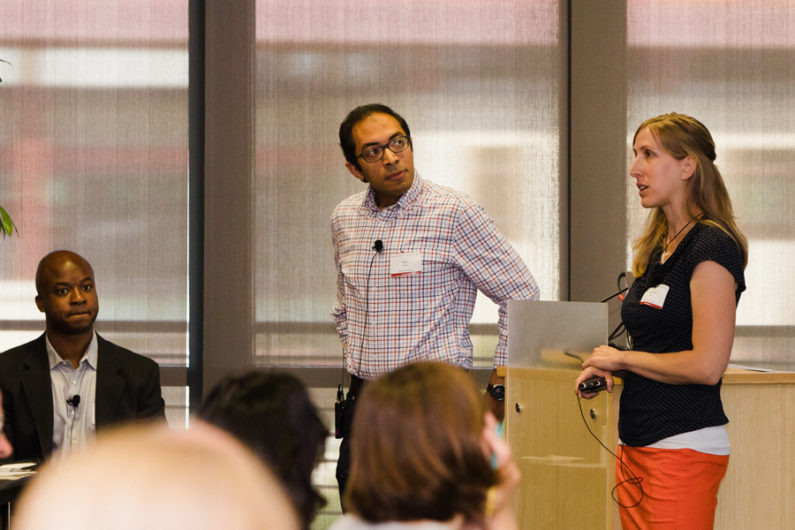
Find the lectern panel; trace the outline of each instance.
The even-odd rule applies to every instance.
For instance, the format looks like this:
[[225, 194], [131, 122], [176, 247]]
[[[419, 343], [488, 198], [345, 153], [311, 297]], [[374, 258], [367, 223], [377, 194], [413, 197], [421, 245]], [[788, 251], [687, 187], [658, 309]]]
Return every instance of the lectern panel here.
[[513, 450], [522, 474], [518, 515], [521, 528], [613, 528], [617, 514], [608, 501], [613, 484], [613, 461], [588, 431], [588, 427], [609, 447], [614, 447], [616, 442], [615, 429], [617, 406], [611, 396], [605, 393], [589, 401], [583, 400], [584, 422], [574, 392], [574, 380], [578, 372], [570, 369], [537, 369], [509, 368], [507, 388], [507, 426], [508, 440]]

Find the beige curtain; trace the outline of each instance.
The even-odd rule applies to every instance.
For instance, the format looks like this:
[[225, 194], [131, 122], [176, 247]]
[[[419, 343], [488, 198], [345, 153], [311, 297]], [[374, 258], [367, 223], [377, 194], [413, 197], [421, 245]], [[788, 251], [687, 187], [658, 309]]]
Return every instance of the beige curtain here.
[[[0, 64], [0, 202], [12, 215], [21, 235], [0, 241], [0, 352], [42, 332], [44, 320], [33, 303], [35, 270], [39, 259], [52, 249], [67, 248], [84, 255], [94, 266], [100, 302], [98, 329], [108, 338], [166, 364], [186, 365], [187, 144], [188, 0], [25, 0], [0, 0], [0, 57], [13, 64]], [[184, 388], [168, 396], [170, 406], [184, 401]]]
[[[795, 275], [791, 264], [795, 255], [795, 182], [792, 177], [795, 166], [795, 4], [765, 0], [635, 0], [627, 2], [628, 40], [627, 56], [628, 96], [627, 132], [631, 135], [645, 118], [674, 110], [695, 116], [711, 130], [716, 143], [718, 164], [731, 195], [740, 227], [749, 239], [749, 263], [746, 273], [747, 291], [742, 295], [737, 314], [737, 332], [732, 361], [790, 361], [795, 340]], [[646, 213], [640, 208], [633, 190], [629, 188], [628, 244], [636, 235]]]
[[[558, 298], [561, 263], [560, 146], [561, 76], [558, 1], [410, 0], [395, 3], [260, 0], [257, 4], [257, 125], [256, 210], [257, 351], [261, 364], [340, 365], [340, 348], [330, 313], [337, 292], [328, 219], [336, 203], [363, 188], [345, 169], [336, 131], [349, 109], [370, 102], [384, 102], [406, 118], [415, 141], [415, 166], [424, 178], [464, 191], [485, 206], [501, 230], [522, 255], [541, 286], [543, 299]], [[477, 354], [483, 364], [490, 361], [496, 341], [496, 307], [481, 295], [473, 321]]]

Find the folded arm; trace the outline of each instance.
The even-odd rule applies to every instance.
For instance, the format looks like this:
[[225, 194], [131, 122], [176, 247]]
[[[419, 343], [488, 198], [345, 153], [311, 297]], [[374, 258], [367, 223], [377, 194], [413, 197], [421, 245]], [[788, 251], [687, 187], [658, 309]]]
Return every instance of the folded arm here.
[[[588, 373], [611, 372], [627, 370], [650, 379], [669, 384], [693, 384], [714, 385], [720, 380], [728, 364], [734, 337], [736, 310], [735, 281], [727, 269], [713, 261], [704, 261], [695, 268], [690, 284], [693, 319], [692, 341], [693, 349], [684, 351], [662, 354], [656, 354], [634, 351], [619, 351], [604, 345], [596, 348], [590, 358], [583, 363], [583, 369], [591, 369]], [[577, 378], [577, 383], [585, 379], [584, 373]]]

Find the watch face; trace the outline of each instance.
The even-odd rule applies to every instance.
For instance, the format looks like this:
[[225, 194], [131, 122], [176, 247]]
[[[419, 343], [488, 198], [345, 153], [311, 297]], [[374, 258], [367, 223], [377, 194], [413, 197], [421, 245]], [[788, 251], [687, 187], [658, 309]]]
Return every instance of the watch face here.
[[495, 400], [499, 401], [503, 401], [505, 398], [505, 386], [501, 384], [496, 385], [491, 385], [490, 391], [489, 391], [491, 395]]

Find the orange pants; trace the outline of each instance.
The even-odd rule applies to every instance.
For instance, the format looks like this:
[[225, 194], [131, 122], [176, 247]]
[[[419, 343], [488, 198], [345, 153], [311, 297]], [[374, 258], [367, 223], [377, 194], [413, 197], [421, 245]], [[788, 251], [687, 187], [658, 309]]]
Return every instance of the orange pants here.
[[[727, 470], [729, 456], [712, 455], [688, 449], [673, 450], [642, 447], [632, 447], [621, 445], [618, 449], [619, 459], [616, 463], [616, 493], [620, 506], [619, 510], [623, 529], [686, 529], [691, 530], [712, 529], [719, 485]], [[628, 482], [632, 474], [641, 479], [640, 488]], [[621, 465], [621, 461], [631, 470], [631, 474]]]

